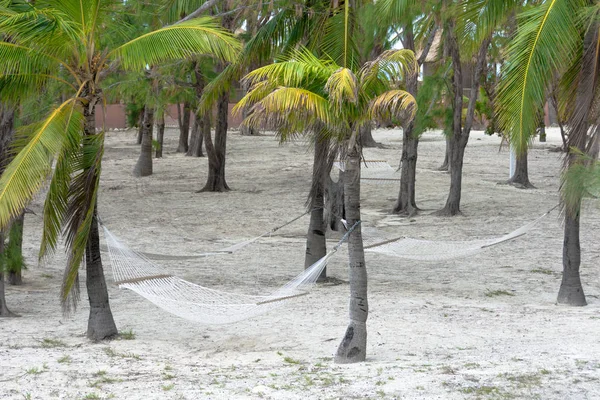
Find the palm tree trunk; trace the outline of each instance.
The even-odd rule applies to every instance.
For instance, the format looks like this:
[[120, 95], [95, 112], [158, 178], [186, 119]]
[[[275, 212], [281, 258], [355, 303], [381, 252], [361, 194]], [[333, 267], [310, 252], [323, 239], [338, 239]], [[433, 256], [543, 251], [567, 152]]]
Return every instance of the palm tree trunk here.
[[110, 339], [118, 335], [118, 331], [115, 324], [110, 307], [108, 293], [100, 253], [99, 235], [97, 217], [97, 211], [95, 210], [90, 232], [86, 246], [85, 258], [86, 264], [86, 284], [90, 306], [90, 312], [88, 322], [87, 337], [92, 340], [96, 341]]
[[344, 173], [340, 171], [338, 174], [339, 177], [337, 182], [333, 181], [328, 175], [326, 179], [325, 204], [326, 215], [325, 218], [330, 229], [334, 231], [340, 231], [343, 227], [340, 220], [345, 217], [344, 190]]
[[[584, 39], [580, 73], [573, 112], [569, 124], [570, 128], [567, 140], [568, 148], [565, 163], [566, 170], [585, 162], [580, 156], [584, 154], [589, 157], [595, 154], [586, 153], [590, 126], [591, 114], [594, 112], [598, 77], [597, 60], [599, 56], [597, 45], [600, 34], [599, 30], [600, 24], [595, 20], [585, 33]], [[578, 192], [570, 193], [568, 202], [563, 195], [563, 200], [566, 204], [564, 215], [563, 260], [563, 276], [557, 299], [557, 303], [575, 306], [583, 306], [587, 304], [580, 278], [581, 251], [580, 244], [580, 228], [581, 206], [584, 188], [580, 184]]]
[[[0, 264], [0, 317], [12, 317], [17, 315], [13, 313], [8, 309], [5, 297], [5, 292], [4, 269], [4, 265]], [[4, 235], [0, 231], [0, 255], [4, 250]]]
[[213, 144], [210, 132], [205, 131], [204, 140], [209, 163], [208, 164], [209, 171], [207, 181], [204, 187], [198, 192], [220, 192], [229, 191], [230, 189], [226, 182], [225, 175], [226, 140], [227, 140], [229, 93], [227, 92], [220, 95], [217, 106], [217, 118], [215, 130], [215, 140]]
[[380, 147], [380, 146], [374, 139], [372, 135], [372, 128], [370, 124], [365, 124], [367, 125], [362, 126], [360, 132], [360, 138], [361, 146], [364, 147]]
[[[15, 111], [12, 107], [8, 107], [0, 103], [0, 176], [4, 171], [5, 167], [8, 163], [10, 159], [8, 149], [13, 139]], [[5, 265], [0, 261], [0, 317], [11, 317], [16, 315], [8, 309], [5, 298], [5, 282], [4, 278], [5, 272]], [[0, 254], [4, 254], [4, 242], [5, 238], [3, 232], [0, 231]]]
[[[194, 125], [193, 125], [191, 142], [188, 151], [185, 155], [195, 157], [204, 157], [202, 149], [204, 138], [206, 134], [210, 135], [211, 122], [210, 117], [210, 112], [205, 112], [201, 114], [195, 113], [194, 116]], [[206, 80], [200, 68], [200, 64], [196, 62], [193, 69], [194, 70], [195, 82], [194, 86], [196, 95], [196, 102], [199, 102], [203, 94], [206, 83]]]
[[[311, 216], [307, 234], [305, 261], [305, 268], [308, 268], [316, 262], [326, 254], [326, 236], [325, 238], [326, 227], [324, 219], [324, 198], [325, 172], [327, 168], [327, 162], [329, 146], [329, 140], [317, 138], [315, 142], [314, 157], [312, 177], [312, 185], [310, 197]], [[327, 276], [325, 267], [317, 281], [324, 281]]]
[[157, 146], [155, 152], [155, 158], [163, 158], [164, 135], [165, 127], [164, 110], [159, 112], [157, 120]]
[[22, 270], [24, 266], [22, 252], [24, 217], [24, 212], [19, 217], [14, 220], [11, 226], [9, 237], [9, 245], [13, 253], [11, 256], [16, 264], [9, 270], [8, 279], [9, 284], [17, 286], [22, 285]]
[[515, 171], [513, 175], [506, 183], [525, 189], [534, 188], [536, 187], [530, 183], [528, 176], [528, 152], [526, 148], [525, 151], [517, 155], [516, 162], [516, 166]]
[[134, 169], [134, 176], [141, 177], [152, 175], [153, 171], [152, 154], [152, 140], [154, 120], [154, 110], [150, 107], [145, 107], [144, 113], [143, 130], [142, 141], [140, 155]]
[[398, 199], [393, 209], [394, 213], [410, 216], [415, 215], [419, 210], [416, 204], [415, 195], [416, 176], [417, 150], [419, 139], [413, 136], [413, 131], [414, 125], [412, 121], [404, 130], [403, 135], [403, 144], [401, 160], [401, 179]]
[[189, 101], [185, 101], [183, 107], [183, 115], [180, 127], [180, 131], [179, 142], [177, 150], [178, 153], [185, 153], [188, 151], [189, 143], [190, 118], [191, 114], [191, 105]]
[[136, 144], [140, 145], [142, 144], [143, 130], [143, 125], [145, 110], [146, 106], [145, 106], [141, 109], [138, 121], [138, 129], [137, 133]]
[[581, 253], [579, 237], [580, 221], [580, 206], [579, 209], [573, 216], [571, 211], [567, 210], [565, 214], [563, 249], [563, 275], [557, 301], [560, 304], [566, 304], [574, 306], [585, 306], [587, 304], [580, 278], [580, 274], [579, 270], [581, 262]]
[[[90, 311], [88, 323], [87, 337], [93, 340], [102, 340], [111, 338], [118, 335], [118, 331], [115, 324], [110, 307], [107, 287], [104, 275], [100, 250], [98, 226], [97, 213], [97, 208], [95, 208], [87, 241], [85, 253], [86, 273], [86, 284], [90, 306]], [[84, 109], [85, 125], [85, 136], [96, 135], [95, 122], [95, 106], [96, 102], [93, 98]], [[145, 109], [151, 111], [150, 106]]]
[[205, 120], [204, 116], [200, 116], [196, 114], [194, 116], [194, 121], [190, 141], [190, 145], [186, 156], [197, 157], [204, 157], [202, 150], [203, 142], [203, 132]]
[[451, 141], [450, 136], [446, 135], [445, 138], [445, 144], [446, 142], [445, 151], [445, 155], [444, 160], [442, 164], [438, 169], [438, 171], [441, 171], [450, 172], [451, 147], [452, 145]]
[[451, 181], [449, 193], [444, 209], [439, 210], [436, 214], [442, 216], [452, 216], [461, 214], [460, 205], [462, 186], [462, 171], [465, 151], [473, 122], [481, 78], [484, 68], [487, 52], [491, 39], [490, 37], [486, 38], [479, 47], [474, 70], [473, 81], [464, 126], [462, 122], [463, 98], [463, 77], [461, 60], [455, 24], [452, 20], [446, 23], [448, 50], [451, 57], [454, 72], [452, 80], [453, 99], [452, 103], [453, 115], [453, 129], [450, 141], [450, 173]]
[[[364, 361], [366, 357], [367, 332], [366, 323], [368, 315], [367, 280], [367, 273], [360, 224], [351, 233], [348, 241], [350, 296], [349, 315], [350, 321], [343, 338], [337, 350], [335, 358], [335, 363], [351, 363]], [[353, 146], [346, 159], [345, 184], [345, 197], [347, 222], [349, 227], [360, 221], [360, 150], [358, 146]]]
[[[401, 160], [401, 179], [398, 199], [393, 209], [394, 213], [412, 216], [416, 214], [419, 210], [416, 205], [415, 194], [416, 175], [417, 153], [419, 139], [414, 134], [414, 129], [415, 125], [414, 121], [410, 121], [403, 129], [403, 142]], [[407, 77], [407, 89], [416, 99], [418, 90], [418, 80], [416, 72]], [[414, 43], [410, 35], [410, 43]]]

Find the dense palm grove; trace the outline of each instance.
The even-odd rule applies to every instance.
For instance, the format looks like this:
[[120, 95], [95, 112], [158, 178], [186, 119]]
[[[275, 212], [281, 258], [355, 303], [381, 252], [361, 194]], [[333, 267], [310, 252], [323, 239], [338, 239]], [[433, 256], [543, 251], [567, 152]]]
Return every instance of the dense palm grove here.
[[[587, 304], [579, 272], [581, 251], [579, 243], [582, 198], [598, 195], [600, 137], [598, 133], [600, 4], [583, 0], [522, 1], [464, 0], [380, 0], [376, 2], [243, 2], [219, 0], [120, 1], [116, 0], [0, 0], [0, 233], [0, 316], [11, 316], [10, 298], [5, 300], [4, 284], [18, 284], [23, 261], [19, 251], [23, 214], [34, 195], [47, 186], [40, 258], [54, 251], [62, 238], [68, 250], [60, 300], [65, 312], [73, 312], [79, 300], [79, 271], [84, 268], [90, 311], [87, 336], [96, 341], [119, 335], [110, 309], [100, 249], [97, 206], [104, 142], [104, 127], [96, 125], [96, 111], [111, 102], [126, 102], [131, 124], [138, 127], [140, 152], [134, 175], [151, 176], [153, 157], [161, 157], [167, 105], [179, 103], [181, 133], [177, 152], [208, 157], [208, 179], [201, 192], [222, 192], [230, 190], [225, 175], [228, 107], [234, 94], [243, 93], [234, 111], [244, 117], [242, 133], [252, 135], [264, 128], [275, 131], [282, 142], [301, 136], [310, 138], [315, 154], [308, 208], [306, 267], [325, 255], [327, 227], [338, 229], [341, 215], [351, 227], [360, 220], [360, 175], [362, 147], [374, 145], [370, 132], [375, 123], [403, 127], [400, 191], [393, 212], [412, 217], [420, 212], [414, 196], [419, 138], [427, 129], [441, 129], [446, 137], [446, 163], [450, 184], [447, 200], [438, 216], [461, 215], [462, 169], [470, 133], [477, 122], [493, 134], [503, 135], [517, 154], [517, 173], [510, 182], [528, 188], [527, 148], [537, 134], [546, 102], [554, 99], [559, 120], [565, 125], [564, 166], [561, 202], [564, 218], [563, 276], [557, 303], [579, 306]], [[366, 266], [360, 224], [349, 237], [350, 321], [335, 358], [339, 364], [366, 360], [368, 303]], [[327, 179], [336, 158], [346, 162], [341, 186], [331, 186]], [[420, 80], [422, 65], [428, 64], [427, 74]]]

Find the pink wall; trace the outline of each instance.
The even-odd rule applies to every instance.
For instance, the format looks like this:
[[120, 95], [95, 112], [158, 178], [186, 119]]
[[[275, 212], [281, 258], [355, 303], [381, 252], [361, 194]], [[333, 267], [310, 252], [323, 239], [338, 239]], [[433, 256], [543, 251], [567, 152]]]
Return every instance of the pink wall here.
[[[98, 128], [105, 124], [107, 129], [126, 129], [127, 125], [125, 109], [125, 105], [121, 104], [110, 104], [106, 106], [106, 115], [104, 115], [104, 108], [100, 105], [96, 107], [96, 123]], [[170, 105], [167, 109], [165, 117], [165, 124], [168, 126], [177, 126], [177, 105]], [[229, 118], [228, 120], [229, 128], [238, 128], [242, 120], [241, 116], [232, 116], [231, 110], [236, 105], [230, 102], [229, 107]]]

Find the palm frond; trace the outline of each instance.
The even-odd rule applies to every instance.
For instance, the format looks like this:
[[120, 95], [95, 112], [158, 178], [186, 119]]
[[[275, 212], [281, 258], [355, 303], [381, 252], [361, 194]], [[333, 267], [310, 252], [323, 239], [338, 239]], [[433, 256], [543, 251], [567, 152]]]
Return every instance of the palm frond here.
[[377, 95], [380, 88], [396, 85], [401, 81], [409, 74], [417, 73], [419, 69], [418, 63], [413, 50], [403, 49], [386, 50], [379, 56], [375, 60], [365, 63], [360, 72], [362, 87], [365, 92]]
[[251, 108], [251, 113], [244, 122], [250, 126], [265, 126], [275, 129], [289, 132], [296, 131], [299, 133], [303, 132], [307, 127], [319, 123], [328, 126], [332, 126], [340, 121], [334, 121], [331, 112], [330, 105], [327, 99], [313, 92], [301, 88], [279, 87], [260, 101]]
[[44, 204], [43, 215], [44, 225], [39, 253], [40, 260], [47, 255], [54, 252], [65, 221], [69, 199], [71, 177], [77, 167], [77, 161], [80, 156], [80, 151], [82, 136], [82, 131], [79, 129], [70, 129], [65, 132], [65, 140], [61, 150], [57, 158], [52, 178]]
[[522, 0], [504, 0], [500, 1], [494, 0], [460, 0], [458, 6], [460, 11], [459, 16], [459, 23], [465, 26], [462, 29], [464, 35], [468, 36], [476, 43], [481, 43], [484, 39], [488, 37], [504, 23], [523, 4]]
[[32, 133], [28, 142], [7, 167], [0, 179], [0, 229], [6, 228], [14, 217], [18, 216], [39, 189], [45, 180], [52, 172], [52, 161], [54, 157], [62, 148], [65, 138], [64, 131], [81, 130], [83, 125], [83, 116], [76, 108], [74, 99], [69, 99], [54, 110], [46, 119], [30, 128]]
[[524, 151], [529, 140], [534, 136], [539, 120], [539, 112], [546, 100], [547, 90], [555, 75], [566, 70], [578, 47], [581, 38], [578, 28], [577, 14], [572, 11], [583, 5], [581, 0], [552, 0], [530, 9], [520, 15], [518, 33], [507, 51], [509, 55], [498, 92], [497, 107], [501, 129], [509, 134], [511, 143], [518, 153]]
[[380, 0], [375, 3], [379, 14], [386, 22], [393, 22], [395, 23], [411, 21], [414, 16], [414, 13], [421, 2], [416, 0]]
[[251, 84], [264, 80], [268, 80], [279, 86], [298, 87], [312, 82], [317, 86], [322, 88], [333, 72], [335, 72], [339, 67], [330, 61], [318, 59], [312, 52], [305, 48], [293, 52], [282, 61], [259, 68], [251, 72], [244, 77], [243, 82]]
[[331, 103], [338, 112], [349, 104], [356, 104], [358, 101], [358, 95], [359, 87], [358, 80], [354, 73], [349, 68], [340, 68], [330, 76], [325, 85], [325, 90], [328, 94]]
[[232, 110], [233, 115], [240, 115], [243, 110], [248, 110], [257, 103], [262, 100], [271, 93], [278, 87], [268, 80], [264, 80], [256, 83], [240, 101], [236, 104]]
[[35, 74], [51, 74], [51, 70], [58, 71], [58, 60], [51, 56], [31, 47], [0, 41], [0, 59], [2, 59], [2, 63], [0, 63], [0, 76], [9, 75], [21, 75], [25, 76]]
[[68, 251], [68, 261], [63, 278], [63, 283], [61, 289], [61, 301], [64, 312], [68, 313], [75, 308], [79, 299], [78, 290], [76, 286], [79, 269], [85, 253], [91, 227], [96, 208], [97, 196], [101, 171], [101, 161], [103, 153], [104, 133], [91, 136], [85, 136], [82, 142], [81, 151], [78, 158], [74, 160], [74, 170], [79, 172], [73, 177], [69, 189], [68, 203], [65, 215], [66, 244]]
[[408, 92], [401, 90], [389, 90], [372, 100], [369, 109], [369, 115], [370, 119], [384, 122], [389, 121], [399, 121], [404, 120], [409, 121], [413, 119], [416, 114], [417, 108], [417, 104], [415, 98]]
[[41, 8], [31, 7], [26, 10], [21, 12], [15, 12], [10, 15], [4, 15], [0, 16], [0, 31], [7, 35], [14, 41], [26, 46], [33, 46], [39, 48], [43, 48], [46, 53], [57, 55], [60, 54], [64, 56], [69, 53], [81, 38], [81, 33], [80, 26], [72, 21], [69, 17], [60, 11], [53, 8]]
[[221, 60], [232, 61], [236, 58], [241, 48], [239, 42], [228, 32], [221, 27], [214, 18], [203, 17], [175, 25], [165, 27], [143, 35], [115, 49], [109, 54], [109, 58], [118, 60], [125, 69], [134, 69], [141, 70], [149, 66], [156, 65], [169, 61], [181, 59], [203, 54], [214, 56]]
[[48, 74], [37, 74], [7, 74], [0, 77], [0, 93], [3, 102], [8, 102], [14, 104], [21, 102], [22, 100], [38, 93], [41, 87], [43, 87], [47, 85], [49, 81], [57, 82], [63, 87], [69, 87], [76, 91], [76, 88], [72, 84], [57, 76]]
[[582, 197], [600, 198], [600, 162], [580, 152], [576, 154], [577, 160], [572, 165], [565, 169], [561, 177], [561, 199], [569, 212], [576, 212], [579, 210]]

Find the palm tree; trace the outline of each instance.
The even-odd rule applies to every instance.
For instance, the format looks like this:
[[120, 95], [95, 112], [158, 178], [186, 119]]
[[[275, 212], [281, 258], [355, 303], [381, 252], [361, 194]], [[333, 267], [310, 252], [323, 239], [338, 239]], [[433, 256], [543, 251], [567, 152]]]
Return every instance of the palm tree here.
[[[397, 36], [405, 49], [410, 49], [417, 54], [418, 46], [421, 50], [417, 60], [419, 67], [423, 65], [431, 50], [439, 28], [436, 21], [439, 17], [439, 1], [416, 2], [412, 0], [383, 0], [376, 3], [378, 14], [382, 16], [386, 22], [397, 30]], [[428, 116], [424, 114], [429, 107], [422, 102], [423, 96], [419, 96], [418, 71], [407, 77], [407, 90], [417, 99], [420, 107], [414, 120], [407, 123], [403, 130], [403, 141], [401, 159], [401, 178], [399, 194], [392, 212], [412, 216], [419, 210], [416, 204], [415, 193], [417, 154], [419, 139], [427, 126], [422, 121]], [[432, 100], [427, 96], [426, 103]]]
[[[0, 104], [0, 174], [3, 171], [9, 158], [9, 146], [13, 139], [15, 112], [14, 108], [8, 105]], [[5, 236], [3, 230], [0, 230], [0, 317], [4, 317], [13, 316], [14, 314], [8, 309], [5, 298], [5, 272], [8, 272], [7, 263], [5, 257]]]
[[142, 71], [149, 66], [187, 57], [200, 53], [211, 54], [220, 59], [233, 60], [239, 47], [235, 39], [220, 28], [218, 22], [211, 18], [192, 19], [156, 30], [127, 41], [127, 25], [120, 20], [123, 2], [115, 0], [90, 0], [83, 2], [76, 0], [38, 0], [34, 5], [24, 0], [1, 0], [0, 5], [0, 32], [10, 38], [13, 43], [0, 43], [0, 74], [2, 81], [0, 95], [36, 95], [49, 81], [61, 85], [67, 95], [40, 121], [23, 128], [21, 133], [29, 139], [0, 177], [0, 229], [5, 229], [24, 208], [44, 183], [49, 180], [48, 192], [44, 206], [44, 225], [40, 257], [56, 249], [59, 234], [64, 234], [68, 257], [61, 292], [61, 303], [66, 313], [77, 305], [79, 267], [85, 256], [86, 280], [90, 309], [87, 334], [90, 339], [99, 340], [115, 336], [117, 332], [109, 305], [100, 252], [98, 226], [97, 198], [105, 133], [97, 130], [95, 118], [96, 106], [103, 103], [105, 77], [118, 69]]
[[598, 129], [600, 121], [597, 104], [599, 92], [600, 72], [598, 65], [600, 58], [600, 48], [598, 48], [600, 7], [597, 2], [585, 0], [554, 0], [543, 1], [520, 14], [517, 33], [507, 52], [508, 56], [498, 95], [498, 109], [501, 126], [510, 136], [511, 142], [518, 153], [522, 153], [531, 139], [539, 122], [538, 115], [557, 76], [561, 77], [558, 91], [555, 92], [562, 115], [567, 116], [568, 148], [565, 158], [561, 202], [564, 208], [563, 274], [557, 302], [582, 307], [586, 301], [579, 273], [581, 258], [579, 235], [582, 199], [588, 184], [582, 177], [582, 171], [589, 171], [597, 157]]
[[[251, 126], [266, 126], [277, 130], [284, 139], [290, 135], [309, 132], [317, 134], [316, 141], [326, 137], [342, 142], [344, 147], [346, 170], [344, 179], [345, 189], [346, 218], [350, 227], [360, 222], [360, 156], [361, 152], [360, 135], [361, 127], [373, 120], [411, 118], [416, 104], [414, 98], [407, 92], [398, 88], [400, 84], [399, 78], [415, 67], [414, 53], [409, 50], [397, 50], [385, 52], [375, 60], [367, 63], [360, 69], [351, 63], [349, 58], [342, 57], [342, 67], [332, 60], [321, 60], [308, 50], [304, 49], [292, 53], [280, 62], [260, 68], [248, 74], [244, 79], [251, 89], [235, 108], [239, 111], [245, 108], [251, 111], [244, 122]], [[349, 238], [350, 300], [350, 322], [336, 356], [336, 362], [343, 363], [363, 361], [366, 355], [366, 322], [368, 314], [367, 285], [367, 275], [360, 226], [356, 226]], [[344, 54], [351, 54], [346, 48]]]

